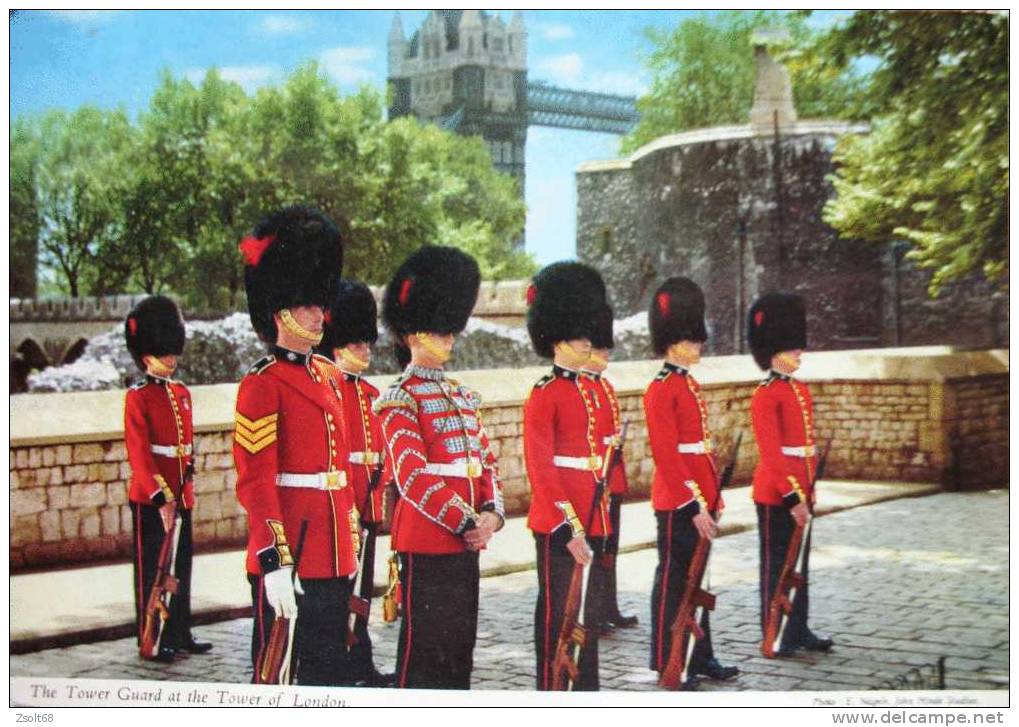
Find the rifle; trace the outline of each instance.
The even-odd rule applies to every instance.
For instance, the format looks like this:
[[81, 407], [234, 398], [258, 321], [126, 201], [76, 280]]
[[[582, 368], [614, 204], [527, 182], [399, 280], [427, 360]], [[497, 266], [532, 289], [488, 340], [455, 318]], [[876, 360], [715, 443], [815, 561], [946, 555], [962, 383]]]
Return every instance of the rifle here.
[[[583, 621], [586, 596], [591, 564], [585, 565], [575, 564], [566, 599], [562, 626], [560, 630], [552, 666], [553, 674], [552, 691], [571, 691], [579, 675], [579, 662], [581, 652], [586, 642], [588, 630]], [[610, 446], [606, 454], [600, 478], [596, 482], [594, 495], [585, 526], [585, 531], [590, 531], [601, 501], [614, 463], [617, 459], [625, 441], [628, 422], [624, 422], [618, 445]]]
[[[716, 595], [700, 588], [710, 552], [710, 540], [699, 536], [687, 573], [687, 580], [682, 599], [671, 627], [671, 643], [669, 657], [659, 679], [659, 686], [669, 689], [678, 689], [686, 682], [691, 659], [696, 645], [705, 635], [700, 625], [702, 610], [715, 610]], [[743, 436], [742, 430], [736, 440], [729, 463], [725, 467], [719, 479], [718, 492], [714, 505], [717, 506], [722, 490], [731, 482]]]
[[[368, 656], [367, 647], [357, 635], [367, 629], [374, 586], [374, 572], [376, 529], [365, 527], [362, 531], [362, 543], [354, 588], [349, 600], [348, 634], [347, 641], [351, 662], [362, 663]], [[384, 462], [380, 461], [371, 475], [367, 489], [367, 498], [362, 513], [367, 511], [373, 494], [382, 475]]]
[[[765, 634], [761, 646], [762, 654], [767, 658], [774, 658], [781, 645], [781, 641], [793, 609], [796, 596], [808, 583], [803, 575], [803, 563], [812, 527], [813, 514], [812, 508], [808, 502], [809, 513], [805, 526], [797, 525], [791, 537], [776, 589], [770, 602], [765, 625]], [[818, 462], [812, 484], [812, 489], [823, 475], [832, 442], [829, 440]]]
[[[255, 673], [255, 684], [275, 684], [286, 685], [292, 683], [291, 662], [295, 630], [297, 619], [288, 619], [278, 614], [273, 622], [267, 644], [260, 656]], [[302, 523], [297, 546], [294, 556], [293, 575], [297, 575], [298, 565], [309, 522], [305, 519]]]
[[178, 593], [179, 581], [175, 574], [175, 567], [182, 524], [179, 501], [175, 508], [173, 526], [164, 535], [157, 564], [156, 574], [146, 602], [141, 639], [139, 650], [141, 658], [154, 659], [158, 657], [165, 628], [170, 616], [172, 599]]

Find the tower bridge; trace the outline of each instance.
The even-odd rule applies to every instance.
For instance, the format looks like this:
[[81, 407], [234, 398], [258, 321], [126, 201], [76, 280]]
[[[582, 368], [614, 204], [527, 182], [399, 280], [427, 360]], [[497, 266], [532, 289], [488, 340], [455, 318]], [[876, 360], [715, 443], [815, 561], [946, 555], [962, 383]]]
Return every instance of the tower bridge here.
[[539, 81], [527, 80], [527, 33], [521, 12], [515, 11], [508, 25], [497, 15], [478, 10], [431, 10], [419, 30], [406, 37], [398, 11], [394, 16], [388, 40], [388, 81], [391, 92], [390, 119], [410, 115], [463, 135], [480, 135], [488, 145], [495, 167], [517, 178], [523, 195], [525, 176], [525, 153], [527, 126], [541, 126], [624, 135], [635, 127], [639, 119], [634, 97], [563, 88]]

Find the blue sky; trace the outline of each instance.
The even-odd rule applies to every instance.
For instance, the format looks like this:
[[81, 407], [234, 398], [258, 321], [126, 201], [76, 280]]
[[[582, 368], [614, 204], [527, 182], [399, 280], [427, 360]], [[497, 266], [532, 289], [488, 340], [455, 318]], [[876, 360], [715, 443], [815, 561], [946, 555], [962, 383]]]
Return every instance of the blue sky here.
[[[248, 90], [278, 82], [302, 63], [314, 58], [345, 93], [362, 84], [383, 88], [386, 76], [386, 40], [393, 16], [392, 10], [350, 11], [200, 11], [90, 11], [22, 11], [10, 22], [10, 112], [12, 117], [53, 107], [72, 108], [88, 103], [107, 108], [122, 106], [133, 115], [147, 107], [162, 68], [198, 81], [213, 66]], [[523, 11], [528, 37], [529, 78], [573, 88], [639, 95], [650, 81], [640, 61], [651, 50], [642, 30], [650, 26], [668, 28], [695, 13], [687, 11], [529, 11]], [[531, 126], [527, 146], [527, 248], [543, 264], [575, 255], [575, 171], [580, 162], [617, 157], [618, 136]], [[407, 35], [421, 25], [427, 10], [401, 11], [402, 24]], [[500, 11], [508, 23], [510, 11]]]

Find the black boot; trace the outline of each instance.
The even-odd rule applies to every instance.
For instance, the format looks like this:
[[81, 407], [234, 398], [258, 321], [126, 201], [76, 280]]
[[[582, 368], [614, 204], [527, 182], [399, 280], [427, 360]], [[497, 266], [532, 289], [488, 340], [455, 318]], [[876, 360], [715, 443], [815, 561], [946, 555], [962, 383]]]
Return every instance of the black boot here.
[[724, 666], [715, 658], [713, 657], [697, 666], [692, 670], [694, 674], [704, 676], [710, 679], [720, 681], [726, 681], [734, 678], [739, 674], [739, 669], [734, 666]]
[[605, 601], [607, 605], [606, 612], [608, 615], [606, 620], [612, 627], [619, 628], [632, 628], [638, 624], [638, 619], [636, 615], [626, 616], [621, 614], [618, 604], [617, 585], [617, 579], [615, 567], [614, 566], [607, 571], [606, 584], [606, 597]]
[[213, 646], [210, 642], [205, 642], [197, 641], [192, 634], [189, 633], [183, 643], [178, 646], [177, 650], [186, 652], [192, 654], [203, 654], [209, 652]]

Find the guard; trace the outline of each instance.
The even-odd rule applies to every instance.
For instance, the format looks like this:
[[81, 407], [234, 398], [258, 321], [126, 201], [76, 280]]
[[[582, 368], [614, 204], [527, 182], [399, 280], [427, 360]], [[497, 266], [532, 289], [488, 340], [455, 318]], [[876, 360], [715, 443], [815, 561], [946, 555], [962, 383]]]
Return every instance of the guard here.
[[342, 375], [329, 359], [311, 353], [322, 337], [324, 312], [336, 295], [342, 268], [342, 236], [333, 222], [316, 210], [294, 205], [268, 216], [240, 246], [245, 262], [245, 283], [253, 328], [269, 348], [269, 355], [257, 362], [242, 380], [238, 391], [233, 451], [237, 472], [236, 493], [248, 516], [249, 530], [246, 567], [251, 588], [254, 616], [252, 658], [257, 670], [267, 644], [272, 622], [277, 615], [297, 620], [291, 660], [297, 682], [303, 685], [340, 685], [345, 673], [348, 607], [356, 565], [359, 531], [347, 469], [349, 455], [339, 388]]
[[[361, 577], [366, 593], [371, 594], [377, 534], [385, 519], [383, 494], [386, 487], [384, 445], [381, 423], [371, 408], [380, 392], [362, 376], [371, 364], [372, 348], [378, 339], [377, 306], [371, 290], [361, 282], [344, 280], [326, 315], [325, 333], [318, 350], [334, 361], [342, 374], [338, 382], [349, 446], [349, 472], [355, 507], [359, 513], [362, 532]], [[392, 686], [394, 674], [381, 674], [374, 666], [372, 644], [368, 630], [359, 626], [354, 633], [356, 644], [351, 648], [346, 683], [372, 687]]]
[[398, 555], [403, 617], [397, 651], [397, 687], [470, 690], [479, 603], [479, 553], [504, 522], [503, 496], [495, 459], [480, 417], [480, 396], [446, 375], [444, 367], [451, 355], [455, 336], [463, 330], [477, 299], [481, 276], [475, 259], [455, 248], [435, 246], [420, 249], [403, 262], [384, 292], [383, 317], [396, 342], [396, 354], [405, 371], [375, 402], [374, 409], [381, 419], [386, 446], [400, 496], [394, 511], [391, 542]]
[[[654, 353], [665, 358], [663, 367], [644, 393], [644, 406], [655, 469], [652, 487], [652, 503], [657, 524], [658, 559], [651, 599], [652, 636], [650, 668], [660, 673], [665, 669], [671, 648], [671, 630], [686, 587], [688, 573], [699, 538], [713, 539], [724, 504], [718, 486], [718, 476], [706, 406], [698, 383], [688, 369], [700, 361], [702, 348], [707, 339], [704, 295], [697, 284], [683, 276], [668, 279], [653, 295], [648, 315]], [[737, 667], [722, 666], [714, 656], [708, 610], [703, 609], [700, 624], [705, 636], [696, 642], [687, 673], [726, 681], [738, 675]], [[696, 687], [696, 680], [690, 679], [684, 688]]]
[[179, 513], [181, 522], [174, 562], [174, 574], [178, 580], [177, 593], [171, 597], [169, 618], [164, 625], [158, 651], [153, 658], [157, 661], [172, 662], [177, 651], [199, 654], [212, 649], [211, 643], [195, 641], [191, 632], [192, 510], [194, 506], [192, 405], [189, 391], [182, 383], [171, 379], [185, 345], [185, 327], [176, 303], [164, 296], [152, 296], [140, 301], [128, 315], [125, 324], [126, 345], [136, 364], [146, 377], [127, 392], [125, 402], [125, 441], [128, 460], [132, 471], [129, 492], [134, 531], [134, 589], [139, 646], [142, 642], [144, 614], [156, 574], [161, 547]]
[[[769, 375], [756, 389], [751, 400], [751, 416], [760, 459], [753, 475], [753, 497], [757, 509], [760, 550], [760, 599], [762, 632], [795, 526], [805, 525], [815, 502], [814, 479], [817, 457], [812, 401], [808, 386], [792, 377], [799, 367], [808, 340], [804, 303], [799, 296], [778, 292], [764, 295], [753, 304], [748, 314], [748, 343], [755, 361]], [[809, 584], [808, 571], [810, 540], [808, 535], [802, 563], [802, 574], [808, 582], [798, 592], [777, 655], [788, 655], [799, 649], [827, 653], [834, 641], [814, 635], [808, 627]]]
[[[553, 662], [574, 564], [586, 565], [604, 553], [605, 538], [612, 532], [604, 496], [593, 501], [604, 458], [609, 451], [599, 432], [592, 389], [583, 383], [580, 371], [588, 362], [598, 314], [606, 307], [604, 282], [595, 270], [579, 262], [560, 262], [547, 266], [537, 274], [528, 290], [528, 331], [535, 351], [542, 357], [554, 359], [552, 371], [535, 384], [524, 406], [524, 454], [531, 495], [527, 526], [533, 531], [536, 545], [538, 588], [535, 616], [536, 678], [538, 691], [553, 689]], [[590, 629], [579, 659], [579, 675], [573, 687], [578, 691], [598, 691], [598, 629]], [[598, 600], [602, 570], [592, 567], [583, 617], [586, 624], [596, 625], [602, 620]]]
[[[614, 387], [605, 374], [614, 345], [613, 328], [613, 315], [611, 307], [607, 306], [599, 314], [596, 327], [593, 334], [591, 355], [582, 372], [585, 381], [592, 389], [601, 440], [606, 446], [621, 446], [622, 418], [619, 404]], [[616, 561], [619, 550], [621, 511], [622, 502], [629, 489], [624, 460], [621, 451], [609, 474], [609, 510], [611, 533], [605, 540], [605, 553], [594, 566], [604, 570], [599, 579], [605, 589], [600, 596], [602, 619], [598, 626], [602, 636], [608, 635], [616, 628], [631, 628], [637, 625], [639, 619], [634, 615], [622, 615], [618, 603]]]

